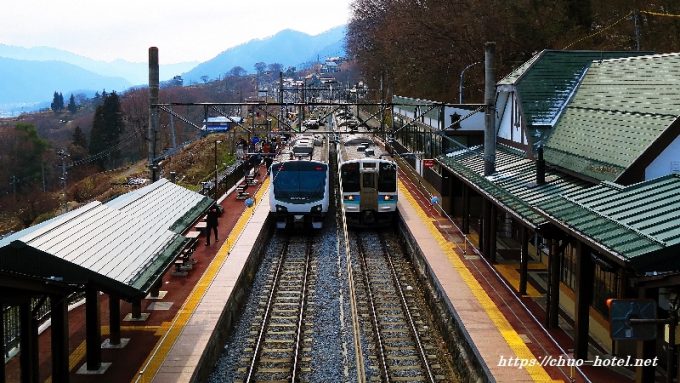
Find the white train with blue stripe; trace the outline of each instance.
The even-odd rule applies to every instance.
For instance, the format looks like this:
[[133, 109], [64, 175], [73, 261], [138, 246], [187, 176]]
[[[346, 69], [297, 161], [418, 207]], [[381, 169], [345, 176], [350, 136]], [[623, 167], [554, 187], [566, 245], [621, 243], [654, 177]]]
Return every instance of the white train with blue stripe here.
[[292, 136], [290, 141], [275, 159], [270, 168], [270, 185], [269, 189], [270, 211], [275, 214], [277, 228], [282, 229], [294, 227], [319, 229], [323, 227], [323, 221], [329, 207], [330, 174], [328, 161], [329, 157], [329, 147], [327, 137], [320, 135], [305, 135], [300, 134]]
[[387, 224], [391, 224], [394, 220], [398, 198], [397, 173], [397, 165], [373, 138], [362, 128], [354, 134], [343, 136], [338, 147], [338, 160], [340, 183], [345, 214], [349, 226], [364, 227]]

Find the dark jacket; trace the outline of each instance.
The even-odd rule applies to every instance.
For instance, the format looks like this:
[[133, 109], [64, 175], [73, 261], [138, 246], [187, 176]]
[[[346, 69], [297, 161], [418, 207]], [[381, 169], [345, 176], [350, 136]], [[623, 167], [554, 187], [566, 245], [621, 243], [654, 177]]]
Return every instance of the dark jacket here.
[[218, 226], [218, 219], [219, 213], [217, 209], [218, 208], [213, 207], [212, 209], [211, 207], [207, 214], [207, 225], [211, 227], [215, 227]]

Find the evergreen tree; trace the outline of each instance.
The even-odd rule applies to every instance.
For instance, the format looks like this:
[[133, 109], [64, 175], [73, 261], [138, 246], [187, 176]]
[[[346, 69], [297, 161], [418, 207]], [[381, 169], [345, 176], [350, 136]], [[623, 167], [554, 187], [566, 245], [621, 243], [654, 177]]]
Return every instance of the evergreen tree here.
[[63, 95], [60, 93], [55, 91], [53, 95], [53, 100], [51, 104], [51, 108], [54, 112], [58, 112], [62, 110], [63, 110], [64, 106]]
[[122, 117], [120, 101], [118, 96], [115, 91], [109, 94], [104, 93], [103, 103], [96, 108], [90, 138], [89, 149], [90, 155], [96, 155], [100, 153], [101, 157], [98, 161], [99, 166], [103, 169], [115, 166], [120, 154], [118, 147], [119, 139], [124, 127]]
[[79, 146], [83, 148], [87, 148], [87, 139], [80, 126], [77, 126], [74, 131], [72, 138], [72, 144], [75, 145]]
[[34, 125], [25, 123], [17, 123], [15, 129], [18, 139], [15, 144], [14, 150], [17, 162], [13, 173], [20, 179], [28, 181], [32, 181], [40, 179], [42, 169], [43, 155], [49, 146], [48, 142], [40, 138]]
[[77, 110], [77, 106], [75, 100], [75, 98], [73, 94], [71, 94], [68, 105], [68, 109], [72, 114], [76, 112]]

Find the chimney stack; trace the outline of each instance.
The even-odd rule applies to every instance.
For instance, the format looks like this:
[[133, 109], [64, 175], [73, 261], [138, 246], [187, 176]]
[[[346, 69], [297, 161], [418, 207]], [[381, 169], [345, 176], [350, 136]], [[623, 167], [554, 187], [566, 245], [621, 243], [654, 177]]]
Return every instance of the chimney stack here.
[[545, 162], [543, 156], [543, 149], [542, 145], [537, 148], [536, 172], [536, 186], [545, 184]]
[[485, 46], [485, 103], [486, 107], [485, 114], [484, 154], [484, 175], [489, 176], [495, 172], [496, 137], [495, 122], [495, 89], [494, 66], [495, 42], [487, 42]]
[[158, 179], [158, 175], [155, 162], [154, 164], [156, 153], [156, 133], [158, 128], [159, 120], [158, 107], [157, 107], [159, 96], [159, 68], [158, 47], [150, 47], [148, 51], [149, 63], [149, 114], [148, 137], [149, 142], [148, 151], [148, 156], [149, 166], [151, 173], [151, 179], [153, 183]]

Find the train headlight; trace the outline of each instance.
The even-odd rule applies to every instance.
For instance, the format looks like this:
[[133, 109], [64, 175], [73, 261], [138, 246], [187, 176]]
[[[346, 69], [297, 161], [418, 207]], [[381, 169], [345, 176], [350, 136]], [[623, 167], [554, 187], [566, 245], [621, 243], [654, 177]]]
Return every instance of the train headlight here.
[[322, 211], [322, 205], [317, 205], [313, 207], [312, 206], [311, 212], [313, 213], [317, 213]]
[[280, 213], [284, 213], [287, 212], [287, 208], [283, 206], [279, 205], [276, 205], [276, 211]]
[[390, 195], [384, 195], [384, 199], [385, 201], [389, 201], [393, 199], [394, 198]]
[[346, 201], [347, 200], [352, 201], [354, 200], [354, 196], [352, 195], [347, 195], [349, 196], [345, 196]]

